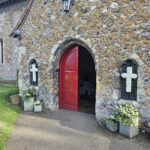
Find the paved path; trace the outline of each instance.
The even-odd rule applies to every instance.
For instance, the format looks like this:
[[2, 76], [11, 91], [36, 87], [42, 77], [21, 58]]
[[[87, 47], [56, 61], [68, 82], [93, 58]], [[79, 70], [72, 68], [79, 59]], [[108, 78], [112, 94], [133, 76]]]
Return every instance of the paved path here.
[[128, 139], [118, 134], [113, 134], [105, 129], [100, 129], [97, 124], [93, 115], [90, 115], [82, 113], [78, 113], [66, 111], [57, 111], [52, 113], [48, 112], [39, 114], [27, 113], [21, 113], [18, 119], [6, 146], [5, 150], [150, 150], [150, 141], [149, 137], [141, 135], [131, 140]]

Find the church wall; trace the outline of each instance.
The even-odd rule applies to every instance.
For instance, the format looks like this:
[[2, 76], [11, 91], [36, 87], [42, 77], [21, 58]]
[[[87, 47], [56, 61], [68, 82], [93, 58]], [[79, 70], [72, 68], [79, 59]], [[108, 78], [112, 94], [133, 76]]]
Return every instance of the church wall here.
[[17, 70], [19, 62], [18, 57], [19, 59], [19, 54], [20, 52], [18, 48], [20, 45], [20, 41], [17, 40], [19, 39], [15, 39], [12, 37], [10, 37], [10, 33], [11, 33], [14, 27], [15, 27], [24, 11], [28, 1], [24, 2], [17, 3], [3, 7], [0, 8], [0, 40], [2, 37], [3, 41], [3, 62], [2, 64], [1, 46], [0, 49], [0, 81], [3, 82], [9, 82], [16, 81], [17, 79]]
[[[67, 13], [63, 12], [62, 1], [51, 1], [36, 0], [28, 18], [23, 28], [22, 48], [26, 49], [21, 61], [19, 76], [19, 81], [20, 91], [31, 86], [29, 76], [29, 63], [31, 59], [36, 59], [38, 63], [39, 77], [38, 89], [40, 98], [44, 100], [45, 107], [52, 110], [58, 109], [58, 104], [59, 100], [58, 93], [58, 85], [59, 63], [60, 58], [65, 49], [72, 44], [76, 43], [85, 47], [91, 54], [95, 62], [96, 74], [97, 81], [96, 86], [96, 117], [98, 122], [102, 122], [104, 118], [108, 116], [109, 112], [109, 108], [119, 103], [130, 102], [134, 104], [140, 111], [143, 118], [149, 117], [150, 109], [150, 42], [149, 44], [150, 36], [150, 5], [149, 0], [137, 0], [133, 1], [125, 0], [120, 0], [116, 1], [110, 0], [81, 0], [75, 1], [75, 5], [70, 7], [70, 11]], [[128, 58], [135, 60], [138, 65], [138, 84], [137, 101], [129, 101], [121, 99], [120, 92], [120, 79], [119, 66]]]

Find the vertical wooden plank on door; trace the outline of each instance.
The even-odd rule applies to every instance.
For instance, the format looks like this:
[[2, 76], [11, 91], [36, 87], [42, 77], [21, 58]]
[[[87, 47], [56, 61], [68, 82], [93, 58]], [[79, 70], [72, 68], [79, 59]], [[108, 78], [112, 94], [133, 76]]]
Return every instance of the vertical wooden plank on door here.
[[67, 49], [62, 56], [60, 62], [59, 80], [59, 105], [60, 109], [65, 109], [74, 111], [78, 111], [78, 47], [77, 45], [73, 45], [73, 46]]

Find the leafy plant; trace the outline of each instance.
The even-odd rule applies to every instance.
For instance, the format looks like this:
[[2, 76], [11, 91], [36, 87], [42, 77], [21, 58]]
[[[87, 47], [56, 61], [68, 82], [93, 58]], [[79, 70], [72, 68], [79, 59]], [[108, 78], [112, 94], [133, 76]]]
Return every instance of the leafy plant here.
[[138, 128], [138, 119], [139, 113], [135, 107], [131, 104], [123, 104], [121, 105], [116, 107], [115, 113], [115, 117], [116, 121], [121, 122], [123, 125], [134, 126]]
[[109, 123], [112, 127], [116, 126], [116, 122], [117, 123], [115, 114], [113, 114], [108, 118], [106, 120], [106, 124]]
[[107, 117], [107, 121], [111, 124], [113, 124], [117, 122], [116, 119], [116, 118], [115, 114], [112, 114], [108, 119]]
[[41, 100], [39, 98], [38, 100], [34, 102], [34, 106], [37, 106], [42, 104]]
[[150, 128], [150, 120], [146, 120], [144, 123], [144, 126], [148, 128]]
[[32, 89], [28, 89], [24, 91], [23, 92], [22, 97], [23, 101], [28, 101], [29, 99], [34, 97], [35, 95]]

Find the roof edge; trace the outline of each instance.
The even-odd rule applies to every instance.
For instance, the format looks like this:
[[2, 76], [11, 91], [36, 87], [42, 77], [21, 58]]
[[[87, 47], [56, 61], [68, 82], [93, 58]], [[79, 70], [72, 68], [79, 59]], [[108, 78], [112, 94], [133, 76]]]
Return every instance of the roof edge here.
[[34, 0], [30, 0], [29, 3], [26, 8], [22, 16], [19, 21], [15, 27], [12, 31], [10, 35], [11, 37], [14, 36], [15, 31], [17, 30], [21, 30], [21, 29], [23, 26], [25, 22], [26, 21], [29, 14], [33, 5]]

